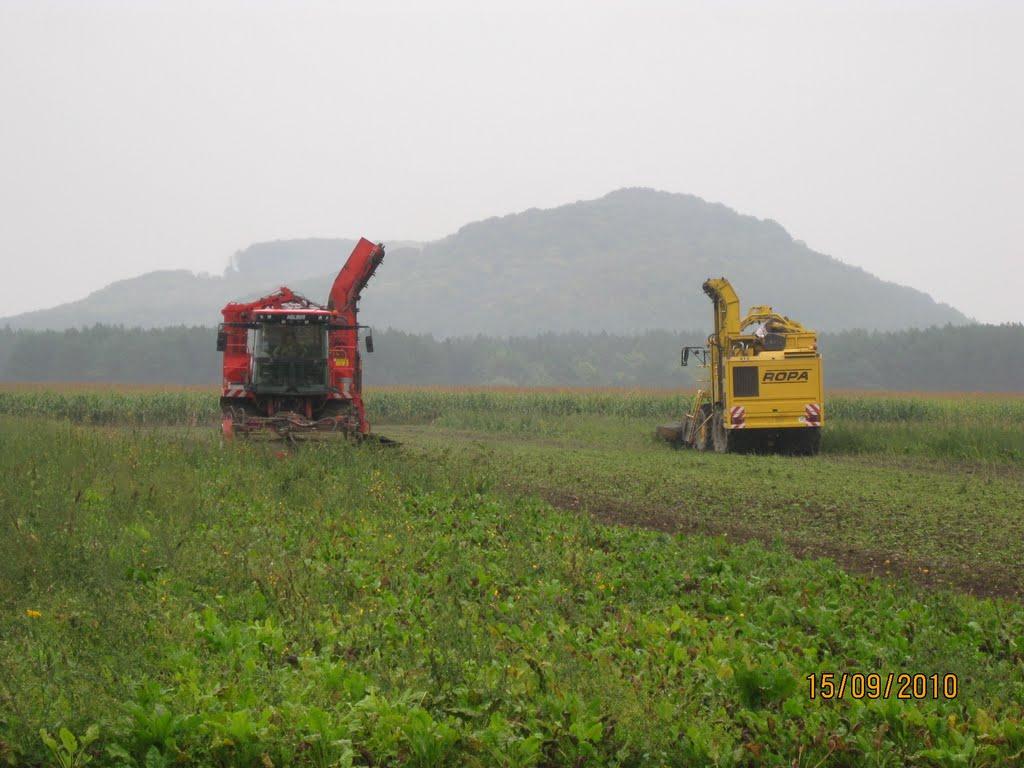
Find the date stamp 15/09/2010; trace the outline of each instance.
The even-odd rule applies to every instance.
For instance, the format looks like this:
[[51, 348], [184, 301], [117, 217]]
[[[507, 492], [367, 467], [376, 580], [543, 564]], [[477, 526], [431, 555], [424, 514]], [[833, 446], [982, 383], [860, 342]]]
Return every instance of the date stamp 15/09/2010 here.
[[840, 673], [824, 672], [806, 676], [810, 700], [857, 699], [888, 699], [893, 698], [902, 700], [955, 699], [960, 693], [959, 679], [955, 673], [944, 674], [878, 673]]

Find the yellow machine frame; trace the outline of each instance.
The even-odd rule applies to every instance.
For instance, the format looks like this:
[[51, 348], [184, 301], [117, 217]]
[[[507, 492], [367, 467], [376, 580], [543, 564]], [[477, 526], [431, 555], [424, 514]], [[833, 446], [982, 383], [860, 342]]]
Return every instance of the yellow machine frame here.
[[710, 370], [710, 389], [698, 391], [684, 423], [659, 428], [659, 434], [668, 439], [704, 450], [713, 449], [720, 452], [743, 450], [768, 450], [814, 454], [819, 450], [821, 427], [824, 422], [822, 361], [815, 332], [766, 306], [753, 306], [741, 320], [739, 298], [727, 278], [713, 278], [703, 282], [703, 290], [713, 301], [714, 333], [709, 336], [706, 347], [684, 348], [682, 360], [685, 366], [692, 351], [701, 357]]

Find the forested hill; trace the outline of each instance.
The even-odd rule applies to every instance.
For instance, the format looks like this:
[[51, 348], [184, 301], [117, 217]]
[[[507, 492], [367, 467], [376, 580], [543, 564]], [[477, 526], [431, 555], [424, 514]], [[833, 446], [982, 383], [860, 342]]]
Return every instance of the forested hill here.
[[[766, 303], [818, 330], [872, 329], [891, 330], [966, 322], [965, 315], [919, 291], [885, 281], [806, 247], [774, 221], [757, 219], [693, 196], [642, 189], [623, 189], [600, 198], [545, 210], [536, 209], [468, 224], [450, 236], [427, 244], [388, 242], [388, 256], [364, 295], [361, 320], [372, 325], [443, 336], [531, 336], [539, 333], [576, 331], [633, 334], [652, 329], [704, 328], [710, 323], [710, 304], [699, 287], [706, 277], [725, 275], [735, 284], [744, 306]], [[252, 298], [284, 284], [321, 301], [352, 246], [353, 240], [305, 239], [255, 244], [236, 255], [222, 276], [197, 276], [185, 271], [155, 272], [113, 284], [80, 301], [0, 320], [17, 328], [61, 329], [98, 323], [148, 327], [215, 324], [226, 301]], [[386, 242], [383, 233], [360, 233]]]
[[[364, 356], [367, 385], [457, 385], [690, 387], [698, 367], [679, 368], [678, 350], [684, 344], [700, 344], [704, 334], [656, 331], [630, 336], [570, 333], [506, 339], [481, 336], [440, 341], [430, 336], [386, 330], [375, 333], [375, 354]], [[985, 326], [939, 326], [922, 331], [890, 332], [846, 332], [821, 335], [827, 387], [898, 390], [1024, 392], [1024, 325]], [[54, 332], [0, 330], [0, 379], [30, 381], [81, 381], [216, 386], [220, 376], [220, 356], [216, 352], [212, 328], [124, 329], [98, 326], [89, 329]]]

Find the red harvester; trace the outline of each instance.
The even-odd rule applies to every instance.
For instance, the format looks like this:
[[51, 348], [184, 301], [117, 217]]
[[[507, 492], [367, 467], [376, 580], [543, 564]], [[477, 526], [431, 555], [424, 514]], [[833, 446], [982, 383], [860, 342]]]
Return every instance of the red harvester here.
[[[362, 438], [370, 433], [362, 398], [361, 363], [358, 345], [360, 327], [357, 321], [357, 305], [361, 292], [385, 256], [383, 246], [361, 238], [333, 283], [326, 307], [315, 303], [285, 287], [268, 296], [246, 303], [228, 303], [222, 311], [223, 321], [218, 328], [217, 349], [224, 353], [221, 403], [223, 436], [230, 440], [236, 435], [263, 435], [288, 438], [334, 434]], [[366, 352], [373, 352], [372, 336], [366, 335]]]

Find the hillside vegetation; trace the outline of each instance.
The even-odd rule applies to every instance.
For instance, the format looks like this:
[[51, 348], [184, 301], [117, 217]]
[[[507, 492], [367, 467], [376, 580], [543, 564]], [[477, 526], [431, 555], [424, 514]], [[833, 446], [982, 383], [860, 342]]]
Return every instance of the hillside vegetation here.
[[[607, 332], [631, 334], [659, 328], [699, 328], [708, 322], [709, 308], [699, 286], [706, 277], [724, 275], [732, 280], [745, 304], [769, 304], [819, 330], [833, 331], [856, 328], [891, 330], [967, 321], [963, 314], [914, 289], [889, 283], [806, 247], [773, 221], [754, 218], [694, 196], [626, 188], [597, 199], [546, 210], [535, 209], [469, 224], [444, 239], [424, 244], [391, 242], [386, 259], [365, 295], [361, 319], [366, 323], [443, 336], [485, 335], [530, 336], [546, 332]], [[100, 323], [150, 327], [217, 323], [224, 302], [257, 296], [284, 284], [322, 301], [353, 244], [351, 240], [305, 239], [256, 244], [237, 254], [222, 276], [196, 276], [184, 271], [156, 272], [115, 283], [77, 302], [1, 320], [13, 327], [59, 329]], [[386, 233], [360, 233], [381, 240]]]
[[[682, 345], [703, 343], [704, 334], [657, 331], [631, 336], [570, 333], [504, 339], [481, 336], [440, 341], [430, 336], [388, 330], [375, 332], [375, 353], [364, 357], [367, 385], [516, 386], [560, 386], [691, 387], [704, 372], [698, 367], [680, 368], [678, 352]], [[885, 333], [849, 332], [821, 335], [828, 388], [961, 391], [1024, 392], [1024, 327], [1017, 325], [991, 326], [942, 326], [925, 330]], [[214, 348], [214, 332], [207, 328], [125, 329], [99, 326], [82, 330], [43, 332], [0, 330], [0, 380], [41, 381], [82, 381], [215, 386], [220, 381], [220, 359]]]

